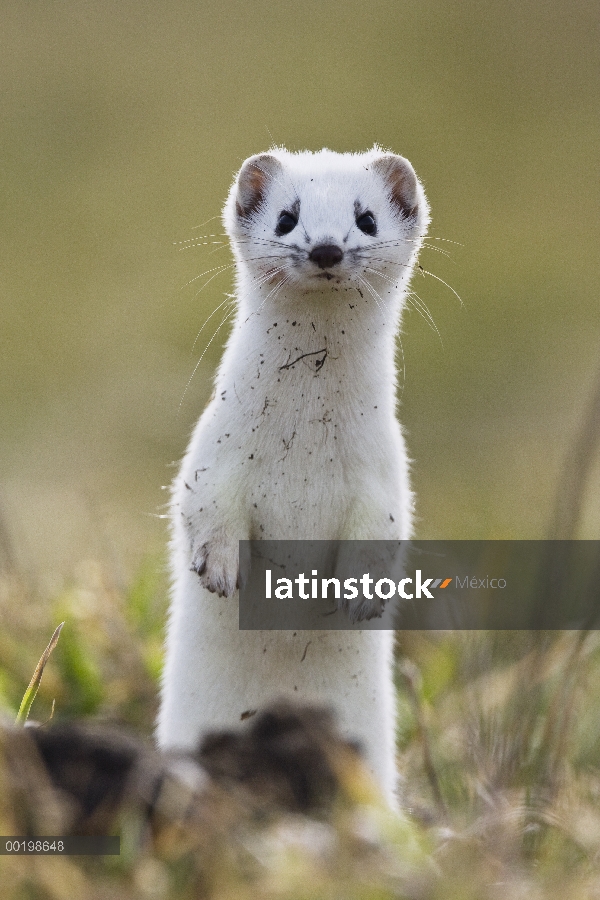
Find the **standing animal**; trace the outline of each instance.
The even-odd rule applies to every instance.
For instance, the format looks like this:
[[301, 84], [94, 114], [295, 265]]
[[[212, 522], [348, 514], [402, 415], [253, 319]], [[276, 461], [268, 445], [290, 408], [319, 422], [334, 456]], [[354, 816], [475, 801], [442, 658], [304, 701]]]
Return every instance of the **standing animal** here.
[[[240, 631], [238, 627], [239, 541], [248, 539], [395, 540], [410, 538], [413, 503], [405, 442], [396, 415], [396, 340], [408, 285], [430, 217], [424, 191], [407, 159], [376, 147], [365, 153], [298, 152], [276, 149], [246, 159], [235, 179], [222, 215], [236, 263], [236, 317], [215, 380], [215, 393], [197, 424], [173, 489], [171, 563], [173, 583], [157, 740], [162, 748], [192, 748], [206, 731], [232, 727], [279, 696], [334, 705], [343, 733], [362, 743], [368, 764], [391, 804], [396, 786], [395, 741], [395, 695], [392, 676], [393, 632], [359, 630], [302, 632]], [[358, 621], [377, 612], [361, 598], [348, 611]]]

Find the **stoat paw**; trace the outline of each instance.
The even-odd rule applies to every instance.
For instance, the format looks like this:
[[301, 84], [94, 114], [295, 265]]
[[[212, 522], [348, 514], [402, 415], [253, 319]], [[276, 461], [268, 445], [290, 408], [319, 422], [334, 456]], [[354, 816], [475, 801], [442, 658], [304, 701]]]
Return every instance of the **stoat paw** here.
[[[343, 581], [350, 576], [354, 577], [357, 581], [358, 596], [352, 599], [348, 599], [342, 596], [338, 603], [339, 608], [346, 614], [352, 623], [370, 620], [382, 616], [387, 602], [375, 593], [375, 582], [382, 576], [387, 576], [390, 569], [390, 561], [386, 552], [387, 548], [383, 542], [375, 542], [363, 541], [357, 546], [354, 541], [342, 542], [336, 565], [336, 577]], [[372, 579], [370, 584], [369, 591], [371, 598], [365, 597], [359, 580], [364, 573], [369, 573]]]
[[374, 593], [372, 599], [360, 596], [352, 600], [348, 600], [344, 599], [340, 600], [340, 607], [350, 620], [353, 623], [370, 620], [374, 618], [382, 616], [384, 608], [384, 601], [376, 595]]
[[228, 597], [234, 594], [239, 585], [239, 559], [238, 542], [227, 539], [213, 539], [202, 543], [192, 555], [191, 570], [197, 574], [203, 587], [221, 597]]

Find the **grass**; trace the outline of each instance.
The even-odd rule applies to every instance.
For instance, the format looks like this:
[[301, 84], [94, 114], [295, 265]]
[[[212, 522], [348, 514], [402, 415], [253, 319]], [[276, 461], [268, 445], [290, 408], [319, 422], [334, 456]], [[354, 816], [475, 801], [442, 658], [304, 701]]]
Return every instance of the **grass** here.
[[32, 710], [34, 718], [41, 721], [48, 720], [54, 700], [57, 720], [93, 716], [105, 721], [125, 722], [147, 736], [151, 734], [156, 710], [158, 681], [161, 665], [163, 631], [166, 610], [162, 560], [146, 560], [132, 585], [125, 592], [115, 586], [109, 574], [97, 563], [89, 561], [79, 567], [78, 577], [49, 599], [34, 592], [14, 573], [0, 577], [0, 704], [14, 721], [21, 703], [24, 689], [37, 665], [39, 654], [58, 623], [64, 622], [58, 646], [47, 663]]
[[[64, 623], [63, 621], [55, 630], [37, 665], [31, 680], [25, 693], [17, 714], [16, 725], [25, 725], [32, 705], [40, 685], [45, 667], [48, 660], [58, 641]], [[51, 717], [54, 710], [54, 701], [53, 703]]]
[[[215, 817], [191, 853], [187, 831], [179, 832], [152, 856], [138, 841], [140, 824], [126, 818], [121, 823], [124, 852], [117, 860], [0, 858], [3, 897], [13, 900], [61, 900], [85, 895], [93, 900], [159, 898], [307, 898], [450, 900], [532, 898], [587, 898], [600, 896], [600, 719], [596, 699], [600, 694], [600, 632], [583, 630], [576, 632], [405, 632], [397, 634], [398, 759], [403, 778], [403, 815], [395, 818], [383, 809], [355, 772], [345, 776], [346, 803], [326, 822], [295, 817], [223, 827]], [[127, 591], [116, 586], [109, 573], [93, 561], [81, 566], [77, 578], [49, 599], [33, 592], [10, 564], [0, 579], [0, 705], [13, 722], [41, 649], [61, 621], [65, 625], [52, 655], [48, 644], [43, 680], [37, 679], [37, 695], [30, 686], [25, 704], [39, 721], [47, 721], [55, 704], [55, 719], [91, 716], [102, 721], [123, 723], [150, 740], [156, 711], [166, 600], [163, 560], [148, 559]], [[567, 463], [569, 490], [561, 490], [552, 527], [554, 536], [569, 537], [574, 533], [599, 432], [586, 418]], [[0, 830], [8, 835], [14, 811], [7, 799], [15, 792], [0, 764]], [[589, 416], [596, 423], [600, 410], [600, 387], [595, 393]], [[541, 586], [545, 599], [552, 586]], [[597, 591], [597, 578], [588, 589]]]
[[[600, 633], [571, 633], [406, 633], [398, 636], [398, 743], [406, 816], [394, 823], [373, 805], [363, 804], [363, 824], [374, 843], [356, 872], [355, 826], [342, 817], [332, 823], [284, 823], [222, 842], [216, 874], [206, 897], [413, 897], [432, 898], [590, 897], [600, 890], [600, 720], [594, 699], [600, 695]], [[164, 585], [160, 561], [148, 562], [127, 594], [118, 592], [97, 565], [86, 565], [77, 581], [61, 590], [50, 603], [29, 594], [14, 577], [0, 581], [0, 684], [2, 705], [13, 719], [38, 653], [57, 620], [65, 622], [58, 644], [47, 664], [32, 710], [33, 718], [46, 722], [56, 701], [56, 719], [91, 716], [106, 721], [121, 722], [150, 738], [155, 713], [164, 605]], [[77, 896], [187, 898], [197, 882], [190, 859], [153, 856], [130, 847], [119, 861], [62, 860], [9, 861], [20, 873], [8, 900], [68, 896], [52, 879], [85, 886]], [[335, 842], [336, 850], [324, 861], [314, 848], [324, 842]], [[398, 880], [397, 867], [410, 870]], [[1, 856], [0, 870], [9, 863]]]

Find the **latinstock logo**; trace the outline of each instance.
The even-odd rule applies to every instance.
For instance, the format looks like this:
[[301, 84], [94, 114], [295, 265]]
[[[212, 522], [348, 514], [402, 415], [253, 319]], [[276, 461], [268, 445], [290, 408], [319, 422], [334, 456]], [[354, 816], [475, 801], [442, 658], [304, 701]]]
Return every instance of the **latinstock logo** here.
[[318, 570], [313, 569], [309, 578], [302, 571], [295, 578], [275, 577], [271, 568], [265, 568], [265, 599], [292, 600], [326, 600], [332, 597], [349, 601], [355, 600], [362, 592], [362, 597], [372, 601], [374, 594], [383, 601], [389, 601], [397, 592], [399, 597], [406, 600], [419, 599], [435, 599], [431, 591], [437, 588], [445, 589], [452, 583], [453, 578], [423, 578], [422, 570], [416, 568], [414, 576], [403, 577], [397, 584], [392, 578], [384, 577], [375, 580], [368, 571], [359, 576], [342, 579], [335, 577], [318, 577]]

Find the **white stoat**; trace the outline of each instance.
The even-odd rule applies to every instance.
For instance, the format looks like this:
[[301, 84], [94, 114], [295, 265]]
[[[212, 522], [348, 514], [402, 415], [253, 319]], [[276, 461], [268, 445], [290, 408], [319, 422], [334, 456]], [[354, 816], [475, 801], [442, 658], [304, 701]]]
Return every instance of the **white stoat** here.
[[[172, 493], [172, 562], [173, 588], [157, 737], [162, 748], [193, 748], [205, 730], [231, 727], [278, 696], [334, 704], [344, 733], [362, 742], [368, 763], [391, 803], [395, 788], [395, 702], [392, 675], [392, 633], [383, 631], [243, 632], [238, 630], [238, 540], [243, 539], [409, 539], [412, 505], [405, 446], [396, 415], [395, 341], [407, 286], [428, 222], [428, 207], [424, 192], [408, 160], [376, 147], [362, 154], [339, 154], [328, 150], [294, 153], [279, 148], [246, 160], [233, 184], [222, 215], [236, 262], [237, 315], [215, 381], [215, 394], [198, 422]], [[358, 619], [373, 612], [363, 607], [349, 610]]]

